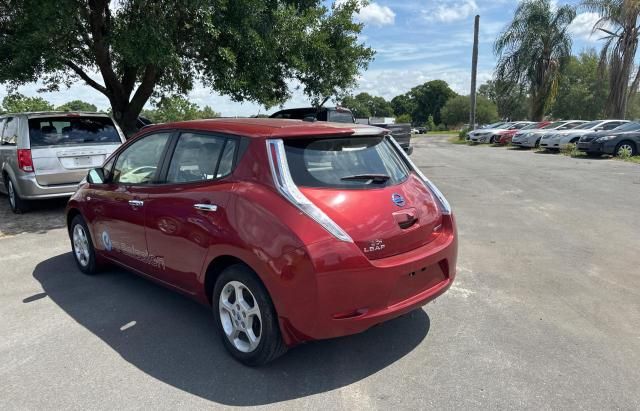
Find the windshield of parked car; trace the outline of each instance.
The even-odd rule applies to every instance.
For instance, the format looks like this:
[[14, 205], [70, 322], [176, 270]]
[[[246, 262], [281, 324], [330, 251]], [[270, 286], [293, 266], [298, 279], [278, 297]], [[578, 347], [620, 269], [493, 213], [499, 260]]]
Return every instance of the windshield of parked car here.
[[507, 123], [502, 122], [498, 122], [496, 123], [490, 124], [483, 127], [480, 128], [497, 128]]
[[580, 125], [576, 127], [574, 127], [575, 130], [579, 130], [585, 129], [583, 130], [590, 129], [591, 129], [598, 126], [598, 125], [602, 123], [602, 121], [592, 121]]
[[110, 117], [90, 116], [79, 116], [75, 117], [61, 116], [53, 117], [31, 118], [28, 122], [31, 147], [46, 146], [71, 145], [100, 144], [112, 144], [121, 142], [120, 136]]
[[406, 179], [409, 172], [407, 167], [389, 140], [383, 136], [367, 137], [304, 139], [284, 139], [285, 149], [289, 166], [294, 182], [299, 186], [305, 187], [338, 188], [376, 188], [398, 184]]
[[538, 124], [540, 123], [532, 123], [534, 124], [529, 124], [522, 128], [521, 130], [525, 130], [534, 129], [538, 128]]
[[640, 130], [640, 123], [633, 122], [629, 122], [622, 125], [614, 129], [617, 132], [627, 132]]
[[542, 127], [542, 129], [554, 129], [563, 125], [567, 123], [566, 121], [556, 121], [558, 122], [554, 122], [546, 126]]

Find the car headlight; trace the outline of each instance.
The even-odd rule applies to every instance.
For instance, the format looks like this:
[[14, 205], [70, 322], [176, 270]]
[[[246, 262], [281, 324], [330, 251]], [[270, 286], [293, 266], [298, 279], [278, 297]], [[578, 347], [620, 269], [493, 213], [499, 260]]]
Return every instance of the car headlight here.
[[611, 140], [616, 138], [618, 136], [614, 136], [613, 135], [609, 136], [606, 136], [600, 137], [596, 139], [596, 142], [603, 142]]

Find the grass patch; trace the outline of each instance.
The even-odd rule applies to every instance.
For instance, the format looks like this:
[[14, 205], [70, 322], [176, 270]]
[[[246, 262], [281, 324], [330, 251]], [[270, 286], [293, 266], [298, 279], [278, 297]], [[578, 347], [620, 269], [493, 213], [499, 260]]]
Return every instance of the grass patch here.
[[573, 158], [586, 157], [587, 157], [587, 153], [578, 150], [577, 145], [573, 143], [569, 143], [563, 148], [560, 151], [563, 155], [568, 156]]
[[640, 155], [633, 156], [627, 155], [623, 155], [619, 156], [613, 158], [620, 161], [630, 162], [633, 163], [640, 164]]
[[465, 145], [471, 145], [464, 138], [462, 139], [457, 136], [457, 134], [448, 139], [448, 142], [452, 143], [450, 144]]

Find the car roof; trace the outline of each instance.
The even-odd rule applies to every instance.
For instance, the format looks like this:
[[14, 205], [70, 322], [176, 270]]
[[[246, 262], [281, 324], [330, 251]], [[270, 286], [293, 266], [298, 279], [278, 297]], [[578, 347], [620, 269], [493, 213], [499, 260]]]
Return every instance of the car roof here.
[[217, 132], [255, 138], [266, 137], [292, 137], [342, 135], [346, 136], [353, 135], [380, 135], [390, 132], [382, 128], [366, 125], [317, 121], [312, 122], [300, 120], [261, 118], [217, 118], [219, 119], [196, 120], [152, 125], [144, 128], [145, 133], [170, 129], [176, 129]]
[[74, 111], [38, 111], [34, 112], [26, 112], [6, 113], [2, 114], [2, 117], [8, 117], [22, 115], [32, 118], [52, 116], [69, 116], [73, 117], [78, 116], [92, 116], [109, 117], [108, 113], [102, 112], [96, 112]]

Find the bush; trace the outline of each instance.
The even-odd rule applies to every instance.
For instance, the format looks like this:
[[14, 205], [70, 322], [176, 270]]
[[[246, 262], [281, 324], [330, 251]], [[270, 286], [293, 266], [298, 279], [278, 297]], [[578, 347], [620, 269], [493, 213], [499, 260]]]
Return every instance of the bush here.
[[468, 126], [467, 128], [465, 128], [461, 129], [458, 135], [458, 138], [461, 140], [465, 140], [466, 138], [467, 133], [471, 130]]
[[436, 131], [447, 131], [447, 129], [446, 125], [442, 124], [439, 124], [438, 126], [437, 124]]
[[577, 145], [573, 143], [568, 143], [562, 150], [561, 148], [561, 153], [567, 156], [574, 157], [578, 157], [583, 155], [583, 153], [578, 150]]

